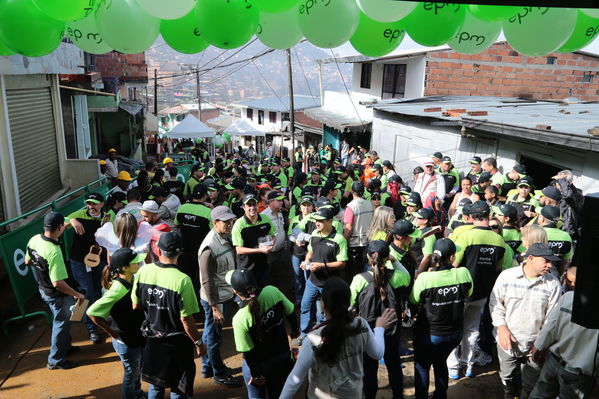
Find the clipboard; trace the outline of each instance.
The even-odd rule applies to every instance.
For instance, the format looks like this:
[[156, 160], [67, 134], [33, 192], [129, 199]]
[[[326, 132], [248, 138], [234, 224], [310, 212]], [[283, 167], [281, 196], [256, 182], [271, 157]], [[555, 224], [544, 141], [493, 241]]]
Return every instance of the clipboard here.
[[84, 299], [79, 306], [76, 302], [71, 308], [72, 313], [69, 321], [78, 322], [82, 321], [89, 304], [89, 300], [88, 299]]

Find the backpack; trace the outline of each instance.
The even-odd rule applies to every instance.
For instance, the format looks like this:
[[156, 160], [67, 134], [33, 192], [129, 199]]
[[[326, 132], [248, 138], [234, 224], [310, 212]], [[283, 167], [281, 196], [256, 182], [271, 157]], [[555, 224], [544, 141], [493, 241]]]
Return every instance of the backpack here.
[[[376, 319], [382, 315], [383, 311], [387, 308], [394, 309], [398, 314], [399, 319], [400, 306], [393, 289], [388, 282], [386, 286], [386, 291], [387, 297], [384, 303], [381, 299], [378, 290], [374, 281], [374, 276], [369, 272], [364, 272], [360, 274], [369, 284], [359, 293], [357, 300], [357, 311], [358, 315], [366, 320], [371, 328], [374, 328]], [[385, 331], [385, 336], [391, 336], [395, 334], [397, 330], [397, 323]], [[389, 282], [391, 275], [396, 271], [384, 268]]]

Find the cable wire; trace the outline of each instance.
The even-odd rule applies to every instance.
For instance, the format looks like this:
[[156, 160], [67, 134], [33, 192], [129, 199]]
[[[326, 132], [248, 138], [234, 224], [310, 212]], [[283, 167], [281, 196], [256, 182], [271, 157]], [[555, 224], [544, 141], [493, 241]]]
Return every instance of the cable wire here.
[[288, 104], [285, 104], [280, 97], [272, 87], [268, 81], [264, 76], [260, 70], [252, 60], [252, 63], [257, 70], [264, 81], [283, 106], [285, 110], [286, 109], [289, 113], [289, 109]]
[[343, 83], [346, 92], [349, 98], [353, 108], [360, 121], [361, 124], [364, 132], [366, 131], [366, 126], [364, 122], [360, 116], [356, 106], [351, 96], [344, 78], [339, 66], [337, 59], [332, 49], [330, 49], [332, 55], [335, 61], [336, 66]]
[[320, 105], [320, 101], [316, 101], [316, 99], [312, 92], [309, 82], [304, 70], [297, 51], [295, 46], [294, 45], [293, 49], [295, 53], [296, 57], [297, 60], [303, 75], [306, 82], [307, 87], [310, 94], [310, 95], [315, 103], [316, 104]]

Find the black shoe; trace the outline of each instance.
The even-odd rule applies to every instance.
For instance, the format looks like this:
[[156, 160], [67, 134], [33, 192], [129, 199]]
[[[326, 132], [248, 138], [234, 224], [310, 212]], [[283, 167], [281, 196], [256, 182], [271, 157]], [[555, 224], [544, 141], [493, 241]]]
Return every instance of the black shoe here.
[[104, 340], [97, 332], [93, 331], [89, 333], [89, 336], [92, 343], [96, 344], [100, 344], [104, 342]]
[[202, 372], [202, 377], [206, 379], [208, 378], [212, 378], [213, 376], [213, 371], [211, 368], [210, 370], [206, 372]]
[[214, 377], [214, 381], [218, 384], [223, 386], [230, 387], [238, 388], [242, 386], [242, 382], [240, 378], [229, 375], [228, 375], [224, 377]]
[[78, 352], [81, 348], [79, 346], [75, 346], [71, 345], [69, 349], [67, 350], [66, 355], [71, 355]]
[[71, 369], [79, 366], [79, 364], [75, 362], [69, 360], [65, 360], [59, 363], [60, 364], [53, 365], [47, 364], [47, 368], [51, 370], [61, 369], [68, 370], [66, 369]]

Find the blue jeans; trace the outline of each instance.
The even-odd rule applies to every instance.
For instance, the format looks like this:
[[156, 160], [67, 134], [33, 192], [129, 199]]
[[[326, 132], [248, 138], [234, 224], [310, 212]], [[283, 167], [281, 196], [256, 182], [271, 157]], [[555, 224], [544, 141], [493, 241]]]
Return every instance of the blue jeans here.
[[291, 260], [295, 278], [295, 283], [294, 290], [297, 303], [301, 303], [303, 294], [305, 289], [306, 281], [308, 277], [308, 273], [300, 268], [300, 264], [305, 259], [301, 259], [293, 254]]
[[248, 399], [267, 399], [279, 398], [287, 378], [293, 367], [293, 363], [288, 352], [269, 361], [271, 372], [266, 373], [264, 376], [266, 380], [265, 386], [257, 387], [249, 384], [251, 376], [250, 369], [245, 360], [242, 361], [242, 372], [248, 394]]
[[74, 299], [69, 296], [62, 296], [55, 298], [48, 297], [40, 290], [41, 297], [48, 305], [53, 316], [51, 339], [51, 346], [48, 358], [48, 365], [54, 366], [59, 364], [65, 360], [67, 352], [71, 346], [70, 323], [71, 312], [70, 308], [74, 303]]
[[434, 367], [435, 391], [433, 395], [434, 399], [447, 399], [448, 377], [448, 371], [446, 362], [449, 355], [452, 351], [461, 341], [463, 335], [461, 331], [445, 336], [437, 336], [431, 335], [424, 331], [419, 331], [415, 328], [414, 333], [414, 353], [415, 375], [414, 379], [416, 399], [428, 399], [429, 375], [430, 366]]
[[[150, 384], [148, 392], [148, 399], [164, 399], [165, 397], [165, 392], [166, 388], [160, 387]], [[174, 392], [171, 389], [170, 395], [170, 399], [183, 399], [187, 398], [187, 395]]]
[[322, 290], [322, 288], [318, 287], [308, 279], [306, 282], [304, 293], [301, 301], [300, 324], [301, 335], [304, 336], [309, 332], [315, 323], [319, 323], [325, 321], [325, 317], [320, 307], [320, 301]]
[[[385, 336], [385, 343], [384, 362], [387, 370], [389, 381], [392, 391], [392, 399], [403, 399], [403, 376], [400, 357], [400, 336], [398, 331], [392, 336]], [[379, 363], [378, 359], [373, 359], [365, 353], [363, 363], [364, 374], [363, 381], [365, 399], [375, 399], [378, 388], [378, 383], [377, 374]]]
[[[79, 261], [70, 260], [71, 270], [74, 278], [77, 282], [81, 290], [84, 291], [85, 296], [89, 301], [90, 306], [98, 299], [102, 296], [102, 289], [101, 285], [102, 273], [105, 263], [103, 262], [98, 266], [93, 268], [88, 272], [85, 265]], [[91, 333], [97, 331], [97, 327], [86, 314], [83, 320], [87, 330]]]
[[121, 399], [137, 399], [141, 394], [141, 381], [140, 383], [142, 357], [143, 347], [130, 347], [123, 343], [115, 339], [112, 339], [112, 345], [122, 362], [124, 370], [124, 375], [121, 390]]
[[[200, 303], [204, 310], [205, 316], [204, 328], [202, 336], [202, 340], [206, 346], [207, 350], [207, 354], [202, 357], [202, 370], [203, 374], [211, 374], [217, 377], [225, 377], [229, 374], [227, 368], [223, 363], [220, 351], [220, 347], [223, 341], [222, 338], [222, 326], [214, 321], [212, 308], [207, 301], [200, 299]], [[225, 309], [233, 299], [222, 304], [221, 304], [224, 314]]]

